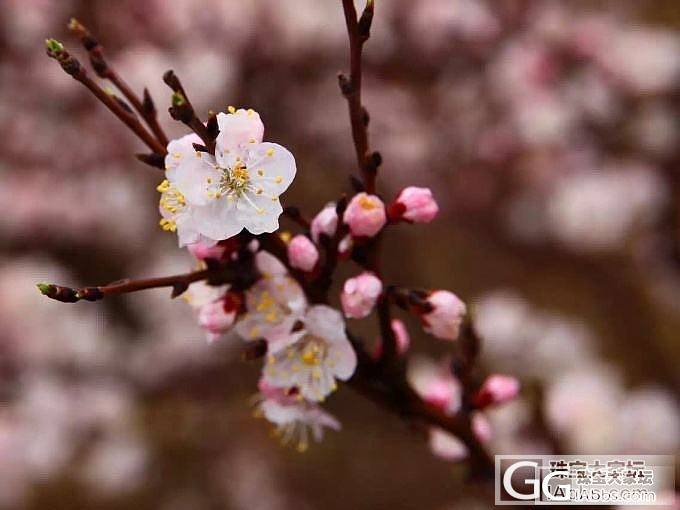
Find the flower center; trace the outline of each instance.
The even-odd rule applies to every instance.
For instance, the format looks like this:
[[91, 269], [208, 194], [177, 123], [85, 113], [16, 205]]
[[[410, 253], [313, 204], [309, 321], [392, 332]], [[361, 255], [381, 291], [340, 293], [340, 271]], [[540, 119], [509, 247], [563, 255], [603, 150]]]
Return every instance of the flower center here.
[[290, 312], [286, 307], [280, 305], [268, 291], [263, 291], [256, 300], [255, 305], [255, 311], [262, 314], [265, 321], [271, 324], [280, 322], [285, 315]]
[[174, 214], [180, 209], [186, 205], [186, 201], [184, 195], [171, 185], [166, 178], [156, 189], [161, 193], [160, 206], [169, 213]]
[[359, 202], [360, 206], [365, 210], [371, 210], [376, 208], [377, 206], [374, 200], [369, 197], [360, 197]]
[[241, 161], [237, 161], [235, 165], [231, 168], [225, 169], [221, 169], [222, 173], [219, 185], [220, 191], [223, 193], [233, 192], [240, 196], [248, 187], [250, 183], [250, 176], [246, 165]]
[[313, 337], [303, 348], [300, 354], [300, 359], [305, 365], [312, 366], [317, 366], [321, 364], [326, 357], [327, 349], [324, 342]]

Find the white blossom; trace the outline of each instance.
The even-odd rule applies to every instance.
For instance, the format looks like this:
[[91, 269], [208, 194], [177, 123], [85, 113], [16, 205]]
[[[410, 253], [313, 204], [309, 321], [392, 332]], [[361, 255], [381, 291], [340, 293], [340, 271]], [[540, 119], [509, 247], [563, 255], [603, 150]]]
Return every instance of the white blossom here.
[[288, 275], [286, 269], [277, 259], [267, 252], [258, 252], [256, 259], [256, 264], [263, 277], [246, 292], [246, 307], [247, 311], [240, 321], [235, 326], [236, 331], [244, 340], [254, 340], [260, 338], [267, 340], [269, 353], [273, 354], [293, 343], [303, 334], [301, 331], [293, 332], [293, 327], [302, 318], [307, 307], [307, 302], [304, 292], [298, 283]]
[[336, 379], [347, 380], [352, 376], [357, 364], [357, 357], [346, 335], [344, 322], [340, 312], [325, 305], [316, 305], [309, 308], [303, 320], [305, 329], [297, 335], [296, 342], [275, 354], [270, 354], [264, 372], [264, 380], [273, 387], [296, 388], [302, 397], [311, 401], [321, 401], [337, 388]]
[[258, 114], [252, 110], [230, 108], [230, 112], [217, 114], [219, 130], [214, 156], [208, 153], [195, 150], [192, 144], [198, 143], [192, 134], [169, 143], [166, 159], [166, 180], [159, 188], [163, 194], [161, 201], [162, 225], [165, 230], [178, 231], [181, 245], [199, 241], [201, 237], [214, 242], [234, 236], [244, 228], [254, 234], [272, 232], [278, 229], [278, 218], [282, 211], [279, 197], [288, 187], [296, 175], [296, 166], [294, 158], [288, 150], [277, 144], [262, 141], [264, 127]]
[[324, 428], [339, 430], [341, 426], [337, 419], [325, 411], [317, 404], [304, 400], [300, 396], [282, 389], [270, 386], [262, 380], [259, 385], [261, 393], [257, 407], [257, 411], [270, 422], [276, 426], [275, 435], [279, 436], [283, 445], [294, 444], [297, 450], [302, 452], [308, 449], [310, 432], [315, 442], [321, 442]]

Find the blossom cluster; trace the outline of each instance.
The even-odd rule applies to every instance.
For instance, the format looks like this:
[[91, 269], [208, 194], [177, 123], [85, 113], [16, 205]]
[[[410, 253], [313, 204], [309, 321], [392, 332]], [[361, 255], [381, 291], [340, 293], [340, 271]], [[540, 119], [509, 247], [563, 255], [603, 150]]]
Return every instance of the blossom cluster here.
[[[192, 133], [170, 142], [165, 160], [166, 178], [159, 186], [162, 230], [176, 232], [180, 241], [202, 265], [250, 259], [257, 278], [245, 286], [196, 282], [183, 296], [196, 311], [197, 320], [210, 342], [222, 337], [263, 347], [265, 361], [258, 388], [257, 413], [274, 424], [284, 443], [294, 442], [300, 451], [307, 449], [310, 437], [320, 440], [324, 428], [339, 429], [340, 423], [319, 405], [338, 388], [338, 381], [350, 380], [357, 367], [357, 355], [346, 332], [345, 319], [363, 319], [371, 314], [380, 300], [390, 299], [389, 291], [376, 273], [367, 269], [343, 282], [339, 297], [341, 311], [323, 303], [311, 302], [302, 284], [315, 281], [321, 273], [321, 252], [333, 239], [337, 240], [337, 258], [350, 259], [355, 245], [359, 247], [379, 235], [388, 224], [431, 222], [439, 210], [430, 188], [405, 187], [387, 207], [379, 196], [361, 191], [352, 197], [342, 211], [336, 203], [329, 203], [310, 221], [307, 233], [279, 236], [286, 245], [285, 263], [260, 246], [257, 235], [277, 231], [282, 208], [278, 197], [291, 183], [297, 170], [293, 155], [281, 145], [262, 142], [264, 127], [257, 111], [231, 108], [217, 115], [219, 133], [216, 138], [215, 157], [201, 150], [201, 139]], [[443, 340], [456, 341], [467, 310], [465, 305], [453, 292], [439, 290], [423, 293], [417, 303], [406, 306], [419, 316], [424, 331]], [[411, 345], [408, 331], [402, 320], [392, 318], [391, 329], [398, 355], [404, 355]], [[479, 408], [511, 398], [495, 395], [500, 391], [492, 378], [478, 391]], [[378, 342], [375, 359], [383, 357], [382, 339]], [[245, 248], [246, 237], [239, 235], [244, 228], [252, 235]]]
[[[537, 424], [532, 385], [545, 388], [550, 422], [573, 452], [601, 450], [669, 453], [677, 450], [678, 425], [667, 417], [671, 408], [678, 417], [677, 401], [629, 385], [667, 381], [674, 372], [673, 357], [653, 349], [656, 344], [671, 345], [675, 337], [669, 312], [680, 296], [677, 266], [654, 242], [670, 246], [678, 229], [670, 228], [672, 165], [677, 159], [678, 123], [673, 121], [678, 37], [664, 3], [560, 3], [531, 0], [510, 14], [505, 3], [482, 0], [377, 1], [381, 20], [369, 43], [370, 60], [377, 73], [367, 68], [362, 92], [389, 172], [381, 176], [381, 193], [389, 197], [414, 180], [437, 191], [442, 221], [422, 231], [418, 245], [428, 246], [427, 263], [406, 268], [404, 276], [447, 287], [460, 284], [470, 298], [488, 291], [492, 278], [524, 293], [531, 312], [494, 305], [493, 327], [488, 329], [483, 302], [469, 308], [483, 339], [483, 368], [520, 374], [529, 391], [509, 404], [482, 410], [495, 431], [488, 448], [500, 452], [547, 452], [549, 431]], [[7, 206], [0, 227], [2, 266], [3, 382], [6, 397], [0, 419], [1, 497], [25, 491], [33, 501], [47, 492], [53, 506], [79, 494], [72, 482], [81, 469], [88, 476], [88, 497], [120, 478], [151, 489], [160, 499], [190, 507], [208, 507], [208, 494], [239, 507], [257, 501], [274, 508], [289, 491], [296, 500], [314, 496], [298, 484], [283, 487], [276, 451], [256, 448], [263, 435], [227, 427], [210, 438], [212, 446], [193, 452], [189, 462], [210, 462], [209, 488], [200, 497], [184, 489], [196, 481], [154, 476], [176, 461], [157, 447], [161, 440], [149, 421], [132, 420], [140, 437], [133, 439], [152, 459], [144, 471], [106, 461], [89, 464], [92, 452], [122, 452], [118, 420], [102, 419], [106, 433], [79, 429], [100, 406], [82, 405], [84, 390], [112, 377], [135, 381], [124, 393], [115, 385], [108, 394], [131, 399], [127, 411], [116, 410], [115, 417], [153, 416], [166, 399], [136, 399], [141, 388], [182, 386], [184, 393], [219, 399], [220, 406], [204, 406], [201, 412], [218, 420], [241, 395], [231, 384], [254, 367], [245, 364], [214, 374], [236, 342], [205, 345], [182, 302], [168, 302], [163, 291], [128, 295], [124, 315], [116, 302], [62, 308], [20, 298], [18, 292], [39, 279], [118, 278], [128, 273], [169, 274], [187, 270], [185, 252], [167, 249], [169, 236], [157, 235], [147, 199], [149, 174], [131, 167], [130, 154], [139, 150], [129, 133], [112, 128], [103, 111], [36, 51], [36, 42], [49, 33], [63, 33], [62, 21], [72, 14], [106, 29], [106, 44], [133, 89], [147, 85], [161, 112], [167, 90], [159, 76], [172, 64], [201, 113], [236, 97], [267, 112], [268, 141], [300, 111], [304, 118], [285, 132], [299, 162], [315, 152], [324, 166], [310, 170], [322, 178], [296, 182], [296, 195], [327, 200], [338, 169], [347, 169], [353, 156], [341, 140], [344, 103], [327, 98], [329, 79], [346, 53], [344, 25], [337, 3], [300, 0], [299, 9], [281, 9], [278, 1], [230, 2], [206, 0], [198, 12], [193, 0], [181, 0], [169, 10], [165, 2], [122, 0], [104, 10], [75, 1], [9, 0], [3, 5], [4, 51], [0, 81], [15, 99], [0, 105], [3, 137], [1, 198]], [[318, 227], [310, 232], [292, 236], [289, 252], [306, 274], [324, 268]], [[614, 392], [601, 390], [610, 380], [577, 369], [601, 349], [615, 352], [616, 365], [626, 371]], [[362, 459], [377, 484], [404, 480], [405, 470], [382, 470], [380, 464], [403, 456], [403, 444], [392, 440], [380, 460]], [[419, 350], [421, 342], [407, 317], [390, 321], [400, 355]], [[323, 461], [321, 483], [346, 467], [343, 459], [319, 455], [305, 463], [307, 470]], [[532, 309], [550, 295], [550, 309], [587, 312], [585, 323]], [[189, 244], [198, 259], [221, 258], [222, 244]], [[591, 250], [616, 250], [617, 258], [581, 265], [578, 257]], [[402, 484], [414, 500], [425, 501], [432, 484]], [[450, 272], [452, 251], [440, 248], [451, 236], [465, 263]], [[551, 416], [577, 387], [587, 401], [566, 403], [567, 416]], [[466, 490], [454, 490], [446, 504], [475, 505]], [[367, 452], [373, 436], [337, 438]], [[410, 242], [390, 260], [393, 269], [414, 255]], [[378, 507], [381, 491], [361, 491], [362, 505]], [[378, 361], [384, 353], [382, 339], [377, 338], [369, 353]], [[181, 437], [207, 439], [201, 426]], [[353, 239], [345, 235], [339, 253], [348, 255]], [[431, 372], [450, 372], [448, 364], [430, 363]], [[170, 117], [159, 115], [160, 125], [172, 130]], [[120, 485], [112, 491], [119, 500], [126, 492]], [[295, 72], [302, 62], [315, 72]], [[209, 325], [208, 307], [198, 322]], [[47, 398], [35, 398], [45, 387], [51, 390]], [[69, 491], [54, 490], [66, 478]], [[324, 211], [337, 222], [335, 206]], [[338, 401], [337, 412], [354, 400]], [[595, 320], [597, 336], [585, 327]], [[203, 286], [194, 282], [186, 296]], [[437, 465], [423, 460], [423, 470]]]

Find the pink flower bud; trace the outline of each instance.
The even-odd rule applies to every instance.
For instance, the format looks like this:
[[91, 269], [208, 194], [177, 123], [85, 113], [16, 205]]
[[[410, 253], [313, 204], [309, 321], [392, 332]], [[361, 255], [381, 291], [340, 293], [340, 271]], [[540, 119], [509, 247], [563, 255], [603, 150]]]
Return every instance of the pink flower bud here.
[[336, 233], [338, 221], [338, 217], [335, 203], [330, 203], [323, 208], [314, 218], [311, 223], [311, 236], [315, 243], [319, 243], [319, 238], [321, 234], [325, 234], [326, 236], [333, 237]]
[[434, 199], [430, 188], [414, 187], [408, 187], [403, 189], [394, 203], [390, 205], [389, 212], [390, 218], [394, 220], [402, 219], [410, 222], [419, 223], [427, 223], [433, 220], [439, 211], [438, 205]]
[[431, 427], [429, 430], [429, 446], [433, 454], [437, 457], [452, 462], [459, 462], [465, 459], [468, 455], [469, 451], [465, 444], [459, 438], [448, 432], [438, 427]]
[[[465, 443], [451, 433], [437, 427], [430, 427], [430, 448], [433, 454], [445, 460], [453, 462], [459, 462], [467, 457], [470, 453]], [[482, 443], [486, 443], [490, 441], [492, 436], [491, 425], [482, 413], [473, 413], [472, 418], [472, 431]]]
[[396, 319], [392, 319], [391, 323], [391, 327], [394, 333], [397, 346], [397, 350], [398, 354], [402, 355], [406, 353], [410, 346], [410, 336], [403, 321]]
[[449, 291], [439, 290], [431, 293], [426, 301], [433, 307], [430, 312], [423, 314], [421, 318], [424, 324], [425, 331], [440, 339], [451, 340], [455, 340], [459, 337], [460, 328], [463, 318], [466, 313], [466, 306], [456, 295]]
[[492, 425], [486, 417], [482, 412], [473, 412], [471, 420], [471, 424], [472, 430], [475, 435], [482, 443], [486, 443], [490, 441], [493, 436], [493, 432]]
[[347, 234], [343, 239], [341, 239], [338, 245], [338, 253], [340, 257], [347, 258], [351, 255], [351, 252], [353, 248], [353, 241], [351, 235]]
[[364, 191], [354, 196], [347, 206], [344, 215], [344, 221], [349, 227], [352, 235], [356, 237], [373, 237], [381, 230], [386, 223], [386, 216], [385, 207], [382, 201], [376, 195], [368, 195]]
[[349, 279], [345, 283], [340, 297], [345, 317], [358, 319], [363, 318], [369, 315], [382, 291], [382, 281], [370, 272], [365, 272], [357, 276]]
[[481, 408], [491, 405], [504, 403], [514, 399], [518, 395], [520, 388], [520, 384], [518, 380], [511, 376], [499, 374], [493, 374], [487, 378], [475, 396], [474, 399], [476, 405]]
[[409, 383], [424, 401], [441, 409], [448, 415], [453, 415], [460, 409], [462, 401], [462, 386], [458, 379], [452, 375], [449, 364], [435, 363], [426, 358], [416, 357], [409, 361], [407, 372], [407, 379]]
[[288, 243], [288, 258], [291, 266], [306, 272], [312, 271], [316, 265], [319, 259], [319, 253], [317, 248], [307, 236], [303, 235], [297, 235]]
[[222, 334], [231, 328], [235, 321], [237, 313], [237, 309], [231, 309], [227, 310], [225, 306], [225, 300], [220, 299], [206, 304], [200, 308], [198, 316], [198, 322], [200, 326], [208, 332], [208, 341], [211, 342], [218, 338]]
[[423, 395], [423, 399], [427, 402], [443, 409], [449, 408], [453, 402], [458, 402], [460, 390], [458, 384], [458, 383], [444, 377], [442, 377], [436, 380], [433, 380], [428, 389], [427, 393]]
[[[395, 337], [397, 350], [397, 354], [404, 355], [408, 350], [410, 346], [410, 336], [404, 323], [398, 319], [392, 319], [391, 323], [391, 327]], [[382, 342], [379, 338], [374, 354], [374, 359], [379, 359], [382, 355], [383, 349]]]
[[[469, 455], [469, 451], [466, 445], [456, 436], [438, 427], [431, 427], [429, 430], [430, 434], [429, 443], [432, 453], [436, 456], [449, 461], [458, 462], [464, 459]], [[471, 423], [473, 434], [483, 443], [488, 442], [492, 437], [492, 431], [490, 423], [481, 413], [477, 412], [472, 415]]]
[[212, 259], [220, 260], [226, 251], [226, 247], [218, 244], [211, 245], [204, 242], [197, 242], [187, 246], [188, 249], [195, 258], [199, 260]]

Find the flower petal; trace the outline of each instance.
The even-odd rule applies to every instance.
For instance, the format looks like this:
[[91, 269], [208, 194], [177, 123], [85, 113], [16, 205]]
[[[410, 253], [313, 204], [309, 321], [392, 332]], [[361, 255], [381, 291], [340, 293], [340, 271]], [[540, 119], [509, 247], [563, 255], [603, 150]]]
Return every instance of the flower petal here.
[[244, 226], [237, 221], [235, 204], [226, 197], [217, 200], [213, 199], [208, 204], [201, 206], [197, 206], [193, 208], [193, 214], [197, 227], [201, 234], [213, 240], [223, 240], [232, 237], [240, 232]]
[[353, 374], [357, 365], [357, 356], [349, 340], [345, 339], [346, 340], [331, 344], [330, 348], [329, 355], [334, 364], [333, 367], [334, 376], [341, 380], [348, 380]]
[[194, 133], [190, 133], [180, 138], [170, 141], [167, 147], [167, 154], [165, 158], [166, 176], [171, 182], [174, 178], [174, 174], [177, 167], [181, 162], [194, 154], [195, 150], [192, 143], [202, 143], [201, 139]]
[[305, 327], [310, 334], [324, 339], [329, 343], [335, 343], [348, 342], [345, 330], [345, 324], [341, 313], [337, 310], [325, 305], [316, 305], [309, 308], [305, 316]]
[[218, 182], [221, 176], [219, 170], [215, 168], [215, 162], [214, 157], [206, 153], [194, 151], [193, 153], [182, 157], [179, 163], [172, 174], [172, 179], [169, 178], [170, 182], [184, 195], [188, 203], [195, 205], [205, 205], [210, 199], [207, 193], [209, 182]]
[[252, 143], [261, 143], [264, 131], [264, 126], [258, 113], [253, 110], [248, 110], [240, 109], [231, 114], [219, 113], [217, 117], [219, 132], [217, 139], [218, 150], [223, 151], [231, 151], [239, 147]]
[[250, 171], [253, 186], [263, 188], [267, 193], [278, 197], [281, 194], [290, 186], [296, 174], [296, 164], [294, 156], [284, 147], [275, 143], [266, 142], [258, 144], [249, 150], [248, 157], [246, 163]]
[[283, 210], [279, 200], [274, 200], [264, 196], [258, 196], [247, 191], [243, 196], [238, 199], [236, 209], [236, 214], [240, 224], [253, 234], [258, 235], [266, 232], [268, 233], [276, 231], [279, 227], [278, 219]]

